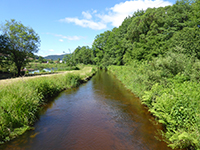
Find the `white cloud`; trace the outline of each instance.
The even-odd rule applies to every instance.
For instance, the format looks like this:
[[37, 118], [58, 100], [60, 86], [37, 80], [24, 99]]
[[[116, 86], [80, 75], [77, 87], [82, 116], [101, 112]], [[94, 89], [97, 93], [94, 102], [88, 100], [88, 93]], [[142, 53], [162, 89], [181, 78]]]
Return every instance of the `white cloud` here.
[[131, 16], [135, 11], [140, 10], [146, 10], [148, 8], [153, 8], [162, 7], [170, 5], [172, 5], [173, 4], [167, 1], [159, 0], [152, 1], [154, 0], [132, 0], [130, 1], [122, 2], [118, 4], [114, 5], [116, 6], [110, 8], [108, 14], [104, 15], [99, 14], [95, 15], [100, 18], [103, 22], [110, 23], [114, 26], [117, 27], [121, 24], [126, 17], [130, 15]]
[[58, 40], [61, 42], [65, 41], [62, 39], [73, 40], [79, 40], [84, 39], [87, 37], [79, 36], [66, 36], [59, 34], [49, 33], [45, 33], [51, 35], [62, 38]]
[[[66, 36], [59, 34], [54, 34], [54, 36], [63, 38], [63, 39], [72, 40], [79, 40], [85, 37], [80, 36]], [[62, 39], [61, 39], [61, 40], [62, 40]]]
[[[82, 14], [83, 15], [85, 19], [72, 18], [68, 17], [64, 19], [60, 19], [59, 21], [61, 22], [74, 23], [82, 27], [87, 27], [95, 30], [99, 30], [107, 28], [107, 24], [109, 24], [109, 22], [112, 26], [116, 27], [120, 26], [124, 19], [129, 16], [133, 16], [131, 15], [138, 10], [146, 10], [147, 8], [151, 8], [164, 7], [173, 4], [168, 1], [160, 0], [127, 0], [127, 1], [117, 4], [110, 8], [106, 8], [107, 13], [105, 14], [106, 13], [103, 14], [97, 13], [97, 10], [92, 10], [92, 13], [87, 12], [83, 11]], [[100, 20], [98, 21], [93, 21], [92, 19], [92, 15], [96, 16], [95, 20]]]
[[84, 18], [89, 19], [93, 18], [92, 17], [92, 15], [88, 12], [83, 11], [82, 14], [84, 17]]
[[51, 49], [49, 51], [53, 52], [55, 50]]
[[105, 23], [99, 22], [95, 22], [91, 20], [82, 19], [74, 18], [67, 18], [63, 19], [60, 19], [61, 22], [65, 22], [70, 23], [72, 22], [76, 24], [77, 25], [84, 27], [88, 27], [92, 29], [97, 30], [105, 29], [107, 27]]
[[97, 10], [93, 10], [92, 14], [98, 13], [97, 12]]
[[69, 40], [79, 40], [85, 37], [79, 36], [66, 36], [68, 37], [63, 37]]

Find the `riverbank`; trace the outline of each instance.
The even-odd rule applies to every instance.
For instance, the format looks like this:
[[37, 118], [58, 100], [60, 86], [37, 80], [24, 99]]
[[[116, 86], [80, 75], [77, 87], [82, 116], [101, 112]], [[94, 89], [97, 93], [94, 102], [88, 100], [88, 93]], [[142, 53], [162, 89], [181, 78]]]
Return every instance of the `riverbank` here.
[[[141, 100], [143, 104], [147, 106], [150, 112], [154, 115], [158, 122], [163, 124], [165, 130], [160, 132], [161, 134], [170, 147], [175, 148], [200, 149], [200, 110], [199, 99], [200, 101], [200, 85], [198, 82], [197, 73], [194, 66], [188, 67], [184, 64], [179, 64], [187, 67], [180, 73], [174, 75], [170, 74], [166, 74], [170, 71], [165, 70], [160, 67], [159, 69], [149, 63], [139, 63], [135, 62], [135, 63], [129, 66], [111, 66], [107, 69], [110, 71], [125, 85], [125, 87], [138, 96]], [[186, 68], [191, 70], [190, 73]]]
[[79, 150], [145, 150], [172, 150], [168, 148], [166, 143], [158, 141], [153, 137], [157, 136], [156, 131], [161, 128], [161, 126], [151, 124], [153, 118], [141, 104], [139, 99], [137, 98], [130, 92], [110, 73], [102, 70], [98, 70], [91, 80], [86, 83], [76, 88], [66, 90], [58, 94], [47, 103], [41, 113], [40, 118], [33, 126], [35, 129], [27, 132], [21, 136], [0, 146], [0, 150], [11, 150], [15, 149], [22, 150]]
[[39, 76], [29, 77], [17, 78], [4, 80], [0, 80], [0, 138], [0, 142], [3, 143], [12, 139], [22, 134], [27, 130], [31, 129], [31, 125], [40, 117], [38, 115], [42, 105], [44, 105], [48, 98], [54, 96], [60, 92], [66, 89], [75, 87], [79, 85], [86, 80], [95, 73], [95, 68], [91, 67], [85, 67], [81, 70], [78, 70], [66, 72], [61, 74], [55, 74]]

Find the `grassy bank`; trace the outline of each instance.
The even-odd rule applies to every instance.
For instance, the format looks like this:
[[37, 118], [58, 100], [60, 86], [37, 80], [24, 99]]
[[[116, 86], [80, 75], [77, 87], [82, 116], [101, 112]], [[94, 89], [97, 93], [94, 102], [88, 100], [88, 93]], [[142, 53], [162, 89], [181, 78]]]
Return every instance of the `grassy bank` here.
[[26, 130], [30, 129], [33, 124], [38, 118], [38, 114], [41, 107], [48, 99], [47, 98], [51, 97], [57, 94], [63, 90], [66, 89], [75, 87], [79, 85], [87, 79], [87, 77], [92, 75], [96, 70], [91, 67], [86, 67], [81, 70], [75, 71], [71, 71], [70, 73], [66, 73], [54, 75], [43, 76], [35, 77], [19, 78], [17, 79], [0, 81], [0, 142], [3, 143], [12, 139], [19, 135], [23, 134]]
[[198, 59], [184, 55], [175, 53], [172, 53], [163, 58], [159, 57], [149, 62], [134, 62], [128, 66], [111, 66], [108, 68], [127, 88], [137, 95], [141, 99], [142, 103], [148, 107], [150, 112], [155, 116], [158, 122], [162, 123], [165, 128], [161, 133], [166, 141], [171, 148], [177, 148], [200, 149], [200, 86], [199, 82], [200, 76], [200, 62]]

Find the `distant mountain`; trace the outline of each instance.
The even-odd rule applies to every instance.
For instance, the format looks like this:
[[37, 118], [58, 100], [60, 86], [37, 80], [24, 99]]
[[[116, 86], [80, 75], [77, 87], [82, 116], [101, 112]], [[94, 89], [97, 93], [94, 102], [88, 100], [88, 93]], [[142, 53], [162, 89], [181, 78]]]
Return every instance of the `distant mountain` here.
[[58, 60], [56, 59], [60, 58], [60, 60], [62, 60], [64, 56], [65, 55], [67, 54], [63, 54], [61, 55], [49, 55], [43, 58], [45, 59], [49, 59]]

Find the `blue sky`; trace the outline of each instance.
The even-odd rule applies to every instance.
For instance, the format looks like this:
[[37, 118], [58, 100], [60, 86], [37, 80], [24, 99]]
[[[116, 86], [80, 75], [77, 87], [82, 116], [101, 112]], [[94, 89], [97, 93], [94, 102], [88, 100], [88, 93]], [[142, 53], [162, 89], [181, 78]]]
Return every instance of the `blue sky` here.
[[94, 39], [96, 35], [102, 33], [107, 30], [112, 30], [113, 27], [118, 27], [126, 16], [133, 14], [136, 10], [141, 9], [145, 9], [149, 7], [157, 7], [175, 4], [175, 0], [166, 1], [162, 0], [134, 0], [106, 0], [108, 1], [100, 0], [89, 0], [85, 1], [81, 0], [0, 0], [0, 20], [1, 24], [4, 24], [6, 20], [14, 19], [20, 22], [26, 26], [32, 27], [35, 32], [39, 34], [41, 42], [40, 51], [36, 54], [42, 56], [63, 54], [63, 50], [66, 53], [73, 52], [76, 47], [81, 46], [91, 46]]

